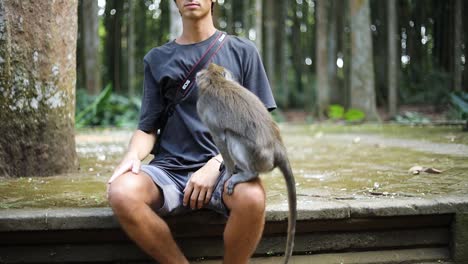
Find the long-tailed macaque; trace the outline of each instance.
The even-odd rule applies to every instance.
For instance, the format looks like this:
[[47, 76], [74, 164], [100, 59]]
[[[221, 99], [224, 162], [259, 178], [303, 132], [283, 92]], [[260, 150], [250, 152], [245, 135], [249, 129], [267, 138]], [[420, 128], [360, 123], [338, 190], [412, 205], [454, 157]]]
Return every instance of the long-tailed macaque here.
[[222, 67], [211, 63], [208, 68], [199, 72], [195, 78], [199, 89], [198, 94], [197, 110], [201, 119], [210, 131], [211, 135], [223, 158], [228, 175], [232, 175], [227, 182], [227, 190], [229, 195], [233, 193], [234, 187], [237, 183], [253, 180], [261, 173], [270, 171], [278, 166], [284, 177], [288, 191], [289, 213], [288, 233], [284, 264], [287, 263], [292, 253], [294, 242], [295, 228], [297, 215], [295, 181], [280, 134], [278, 127], [262, 102], [251, 92], [233, 80], [231, 73]]

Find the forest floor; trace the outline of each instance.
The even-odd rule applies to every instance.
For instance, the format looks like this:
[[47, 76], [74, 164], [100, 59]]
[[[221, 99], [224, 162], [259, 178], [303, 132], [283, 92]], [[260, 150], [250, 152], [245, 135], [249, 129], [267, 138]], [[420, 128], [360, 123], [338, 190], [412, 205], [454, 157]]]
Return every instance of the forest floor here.
[[[328, 199], [363, 199], [385, 197], [425, 197], [435, 195], [447, 195], [468, 194], [468, 133], [462, 131], [460, 126], [412, 126], [393, 124], [374, 124], [348, 125], [329, 123], [300, 124], [291, 122], [279, 124], [297, 182], [297, 191], [299, 199], [310, 199], [310, 197], [320, 197]], [[79, 168], [63, 175], [37, 178], [26, 176], [18, 178], [0, 178], [0, 209], [17, 208], [78, 207], [95, 207], [108, 206], [105, 194], [107, 180], [122, 157], [132, 133], [131, 129], [78, 129], [76, 137], [76, 147], [79, 158]], [[283, 180], [279, 171], [275, 170], [262, 176], [269, 203], [283, 203], [286, 199]], [[408, 171], [415, 166], [440, 170], [439, 174], [423, 172], [415, 173]], [[152, 158], [148, 157], [146, 163]]]

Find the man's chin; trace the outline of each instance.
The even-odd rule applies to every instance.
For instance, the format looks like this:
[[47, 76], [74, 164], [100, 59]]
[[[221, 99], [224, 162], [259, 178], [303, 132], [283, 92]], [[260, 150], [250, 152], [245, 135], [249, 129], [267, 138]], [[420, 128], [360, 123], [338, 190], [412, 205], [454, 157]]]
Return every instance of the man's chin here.
[[186, 12], [183, 17], [184, 18], [192, 20], [198, 20], [203, 18], [209, 15], [209, 11], [208, 13], [202, 13], [198, 11], [192, 11], [190, 12]]

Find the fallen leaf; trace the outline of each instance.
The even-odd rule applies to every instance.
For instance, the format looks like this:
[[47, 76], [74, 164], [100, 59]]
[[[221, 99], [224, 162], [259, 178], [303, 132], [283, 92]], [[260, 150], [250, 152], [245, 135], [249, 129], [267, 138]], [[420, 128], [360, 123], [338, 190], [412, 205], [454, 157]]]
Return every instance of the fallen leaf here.
[[424, 172], [435, 174], [439, 174], [443, 172], [442, 171], [438, 169], [432, 168], [425, 168]]
[[442, 171], [438, 169], [434, 168], [431, 168], [419, 166], [414, 166], [409, 169], [409, 173], [412, 173], [414, 175], [421, 174], [419, 173], [424, 172], [434, 174], [438, 174], [442, 173]]
[[412, 175], [416, 175], [418, 174], [425, 169], [421, 166], [414, 166], [409, 169], [409, 173], [414, 174]]

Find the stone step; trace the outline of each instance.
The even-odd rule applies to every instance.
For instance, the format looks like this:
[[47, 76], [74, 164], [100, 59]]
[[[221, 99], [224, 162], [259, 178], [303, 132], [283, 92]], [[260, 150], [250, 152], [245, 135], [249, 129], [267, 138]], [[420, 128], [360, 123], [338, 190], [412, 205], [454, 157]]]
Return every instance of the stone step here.
[[[456, 263], [468, 264], [468, 196], [429, 199], [380, 200], [368, 201], [330, 201], [316, 199], [299, 204], [299, 210], [293, 260], [299, 263], [339, 263], [340, 258], [346, 263], [405, 263], [405, 264], [456, 260]], [[110, 208], [101, 208], [79, 209], [68, 209], [0, 210], [0, 264], [9, 263], [144, 263], [150, 259], [123, 233]], [[191, 259], [220, 259], [223, 254], [223, 245], [222, 236], [226, 219], [212, 212], [202, 211], [191, 214], [165, 218], [185, 255]], [[253, 263], [278, 263], [284, 250], [287, 224], [287, 205], [268, 208], [264, 233]]]
[[[334, 253], [307, 255], [297, 255], [292, 257], [289, 263], [294, 264], [378, 264], [399, 264], [403, 263], [408, 264], [440, 264], [442, 263], [449, 264], [450, 255], [447, 248], [423, 248], [419, 249], [393, 250], [339, 253]], [[254, 258], [249, 262], [252, 264], [273, 264], [282, 263], [283, 257], [278, 257], [262, 257]], [[222, 260], [200, 260], [192, 263], [201, 264], [222, 264]]]

